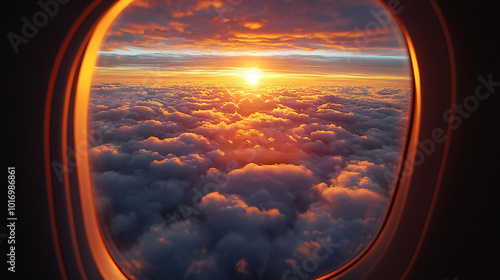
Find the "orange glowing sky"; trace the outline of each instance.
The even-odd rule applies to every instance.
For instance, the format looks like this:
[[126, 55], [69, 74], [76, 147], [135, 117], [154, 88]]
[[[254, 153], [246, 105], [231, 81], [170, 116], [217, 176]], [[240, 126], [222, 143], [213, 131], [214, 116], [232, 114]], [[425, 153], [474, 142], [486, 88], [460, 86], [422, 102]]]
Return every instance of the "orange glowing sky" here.
[[[227, 2], [214, 0], [172, 1], [136, 1], [123, 12], [108, 31], [106, 38], [102, 45], [94, 77], [94, 81], [153, 81], [162, 80], [178, 82], [227, 82], [254, 85], [274, 83], [302, 83], [388, 86], [409, 87], [410, 65], [407, 48], [398, 26], [383, 8], [365, 0], [351, 1], [233, 1]], [[249, 82], [248, 75], [256, 77], [257, 82]]]

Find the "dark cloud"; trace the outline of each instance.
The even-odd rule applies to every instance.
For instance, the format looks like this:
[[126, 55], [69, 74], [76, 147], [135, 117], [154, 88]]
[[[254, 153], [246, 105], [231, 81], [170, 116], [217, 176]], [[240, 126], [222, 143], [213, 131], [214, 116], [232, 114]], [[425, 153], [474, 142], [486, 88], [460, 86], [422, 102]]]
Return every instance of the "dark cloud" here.
[[329, 240], [337, 245], [326, 261], [321, 262], [314, 274], [318, 276], [345, 262], [368, 244], [386, 210], [393, 186], [384, 175], [395, 171], [401, 153], [411, 92], [407, 89], [363, 87], [323, 86], [299, 87], [259, 86], [259, 90], [231, 85], [191, 84], [167, 84], [163, 86], [144, 84], [94, 84], [89, 105], [90, 118], [89, 127], [102, 135], [101, 142], [89, 151], [96, 197], [104, 228], [113, 239], [123, 266], [150, 279], [278, 279], [294, 264], [300, 264], [320, 246], [317, 240]]
[[[388, 24], [385, 17], [378, 21], [372, 13], [380, 13], [385, 9], [372, 1], [267, 1], [263, 0], [251, 1], [210, 1], [177, 1], [137, 1], [127, 8], [115, 23], [106, 42], [106, 49], [132, 47], [169, 49], [175, 47], [197, 49], [201, 47], [205, 49], [222, 50], [229, 45], [233, 50], [258, 49], [270, 50], [279, 49], [302, 49], [311, 50], [328, 48], [340, 50], [365, 48], [376, 49], [400, 49], [400, 42], [393, 36], [387, 36], [395, 30], [395, 23], [391, 20]], [[370, 22], [379, 24], [378, 29], [364, 30]], [[366, 35], [370, 36], [369, 45], [364, 44]], [[361, 47], [359, 42], [364, 42]]]

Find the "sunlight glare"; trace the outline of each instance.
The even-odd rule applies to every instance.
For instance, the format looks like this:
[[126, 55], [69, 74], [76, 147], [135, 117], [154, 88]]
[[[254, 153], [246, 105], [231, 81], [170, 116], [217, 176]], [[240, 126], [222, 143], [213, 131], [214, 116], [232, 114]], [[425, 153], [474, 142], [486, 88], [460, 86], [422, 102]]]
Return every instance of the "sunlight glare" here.
[[251, 73], [247, 75], [246, 78], [249, 84], [254, 85], [258, 82], [259, 78], [259, 76], [255, 73]]

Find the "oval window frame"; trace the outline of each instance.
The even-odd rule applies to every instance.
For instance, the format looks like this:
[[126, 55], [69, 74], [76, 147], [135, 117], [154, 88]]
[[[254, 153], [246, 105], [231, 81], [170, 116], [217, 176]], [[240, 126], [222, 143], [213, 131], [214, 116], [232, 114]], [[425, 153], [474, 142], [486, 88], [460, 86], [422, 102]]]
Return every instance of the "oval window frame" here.
[[[404, 3], [409, 6], [395, 17], [405, 37], [409, 49], [414, 79], [413, 103], [404, 154], [399, 169], [394, 193], [383, 223], [369, 245], [349, 263], [320, 279], [360, 279], [366, 277], [399, 278], [407, 274], [425, 235], [425, 230], [432, 213], [434, 203], [441, 179], [451, 132], [451, 122], [443, 121], [443, 113], [451, 110], [448, 121], [452, 119], [455, 94], [455, 79], [453, 55], [450, 38], [443, 18], [436, 3], [430, 0], [417, 3]], [[120, 267], [116, 264], [108, 250], [101, 234], [94, 205], [88, 157], [87, 111], [91, 72], [86, 70], [95, 65], [98, 49], [106, 31], [113, 21], [133, 0], [108, 1], [102, 0], [92, 2], [75, 22], [61, 48], [51, 75], [46, 103], [45, 126], [45, 154], [47, 185], [52, 230], [60, 267], [63, 278], [104, 279], [128, 279]], [[437, 144], [433, 153], [425, 158], [422, 164], [416, 165], [415, 159], [419, 151], [418, 143], [427, 139], [434, 139], [437, 128], [445, 133], [446, 141]], [[397, 0], [384, 0], [380, 3], [389, 9]], [[60, 163], [61, 167], [58, 173], [53, 163]], [[439, 74], [440, 83], [435, 83], [436, 74]], [[441, 94], [443, 98], [435, 99], [436, 94]], [[421, 114], [424, 107], [426, 114]]]

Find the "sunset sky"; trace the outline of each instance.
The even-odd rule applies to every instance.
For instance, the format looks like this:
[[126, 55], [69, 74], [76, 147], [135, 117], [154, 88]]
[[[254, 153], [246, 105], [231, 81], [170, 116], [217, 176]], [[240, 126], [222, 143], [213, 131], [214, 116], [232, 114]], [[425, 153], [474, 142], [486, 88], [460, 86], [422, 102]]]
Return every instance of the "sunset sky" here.
[[149, 279], [229, 280], [234, 279], [310, 279], [327, 274], [360, 254], [373, 239], [381, 224], [394, 191], [394, 176], [401, 159], [413, 94], [408, 51], [396, 24], [389, 20], [387, 12], [373, 1], [310, 0], [158, 1], [140, 1], [126, 8], [111, 27], [100, 51], [89, 99], [89, 129], [103, 137], [89, 151], [94, 192], [101, 225], [109, 250], [127, 276]]
[[95, 80], [141, 80], [154, 78], [159, 80], [178, 81], [244, 82], [248, 73], [257, 73], [261, 82], [307, 83], [322, 84], [340, 83], [354, 85], [362, 81], [366, 84], [408, 86], [409, 64], [407, 49], [398, 26], [388, 16], [387, 11], [370, 1], [323, 1], [319, 0], [267, 1], [262, 0], [250, 1], [240, 0], [228, 1], [198, 0], [180, 1], [142, 1], [135, 1], [122, 13], [108, 32], [107, 38], [102, 46]]

